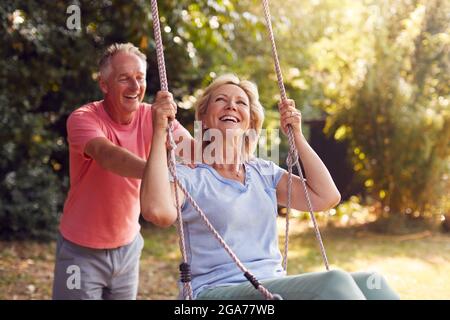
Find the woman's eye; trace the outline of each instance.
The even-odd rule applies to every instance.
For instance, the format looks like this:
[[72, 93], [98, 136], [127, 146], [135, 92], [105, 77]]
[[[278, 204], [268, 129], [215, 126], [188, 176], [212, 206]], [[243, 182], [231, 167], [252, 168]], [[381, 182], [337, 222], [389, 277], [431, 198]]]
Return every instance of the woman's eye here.
[[222, 97], [219, 97], [215, 100], [218, 101], [224, 101], [226, 100]]

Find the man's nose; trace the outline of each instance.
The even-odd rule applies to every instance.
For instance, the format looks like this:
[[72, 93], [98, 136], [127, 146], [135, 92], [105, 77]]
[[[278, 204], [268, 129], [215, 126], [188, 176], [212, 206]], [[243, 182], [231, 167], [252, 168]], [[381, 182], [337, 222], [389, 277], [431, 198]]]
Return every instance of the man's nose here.
[[129, 83], [129, 87], [134, 90], [137, 89], [139, 89], [139, 81], [136, 79], [131, 79]]

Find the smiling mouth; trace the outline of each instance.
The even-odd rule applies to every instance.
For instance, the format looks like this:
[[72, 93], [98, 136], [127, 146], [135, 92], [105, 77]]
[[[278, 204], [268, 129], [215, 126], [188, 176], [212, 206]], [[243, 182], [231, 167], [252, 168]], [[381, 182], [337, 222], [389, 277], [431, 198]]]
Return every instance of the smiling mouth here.
[[220, 116], [219, 120], [225, 122], [239, 123], [241, 121], [236, 117], [228, 115], [226, 115], [221, 117]]
[[138, 99], [138, 95], [125, 95], [124, 97], [129, 100], [134, 100]]

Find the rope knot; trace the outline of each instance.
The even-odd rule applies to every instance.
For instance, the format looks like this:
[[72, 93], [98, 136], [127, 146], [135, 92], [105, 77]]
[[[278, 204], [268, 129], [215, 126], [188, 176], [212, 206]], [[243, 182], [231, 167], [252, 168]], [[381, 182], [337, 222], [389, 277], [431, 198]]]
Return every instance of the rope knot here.
[[290, 149], [287, 156], [286, 161], [287, 166], [290, 168], [292, 168], [298, 164], [299, 164], [299, 160], [298, 153], [296, 149]]
[[179, 267], [180, 273], [180, 278], [181, 282], [185, 283], [191, 281], [191, 273], [190, 266], [188, 263], [182, 262]]
[[254, 275], [253, 275], [249, 272], [248, 271], [244, 273], [244, 275], [253, 286], [257, 289], [259, 288], [260, 284], [259, 282]]

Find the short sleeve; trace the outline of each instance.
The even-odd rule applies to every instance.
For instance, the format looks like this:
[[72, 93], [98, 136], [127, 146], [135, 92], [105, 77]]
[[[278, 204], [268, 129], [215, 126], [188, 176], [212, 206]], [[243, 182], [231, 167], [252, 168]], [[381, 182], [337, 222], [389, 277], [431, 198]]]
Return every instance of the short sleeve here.
[[276, 164], [272, 161], [265, 160], [261, 159], [256, 159], [254, 163], [255, 163], [255, 166], [264, 180], [266, 184], [270, 187], [275, 189], [277, 186], [283, 175], [283, 174], [287, 171]]
[[68, 140], [70, 148], [74, 151], [84, 156], [85, 147], [88, 142], [94, 138], [101, 137], [106, 137], [100, 126], [99, 122], [93, 114], [87, 111], [79, 110], [75, 110], [69, 117], [67, 121], [67, 126]]
[[285, 170], [273, 162], [271, 161], [269, 161], [270, 165], [271, 165], [273, 174], [272, 173], [272, 178], [273, 188], [276, 188], [283, 175], [286, 171], [287, 170]]
[[[177, 177], [180, 182], [186, 189], [191, 194], [192, 190], [189, 177], [189, 170], [193, 170], [188, 167], [184, 165], [178, 164], [177, 163], [176, 170]], [[173, 183], [174, 182], [174, 178], [170, 172], [169, 173], [169, 181]], [[186, 202], [186, 199], [182, 205], [182, 210]]]

